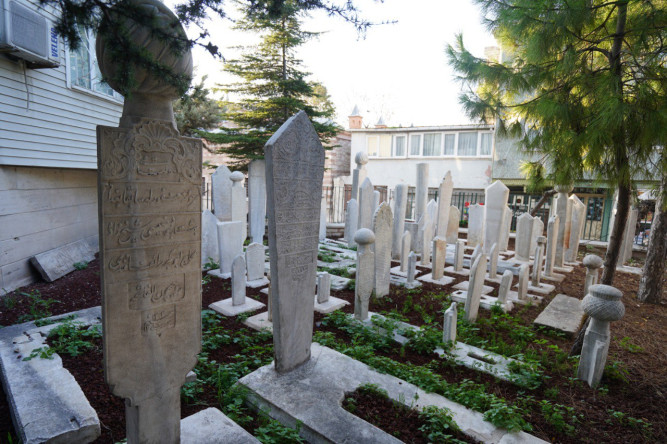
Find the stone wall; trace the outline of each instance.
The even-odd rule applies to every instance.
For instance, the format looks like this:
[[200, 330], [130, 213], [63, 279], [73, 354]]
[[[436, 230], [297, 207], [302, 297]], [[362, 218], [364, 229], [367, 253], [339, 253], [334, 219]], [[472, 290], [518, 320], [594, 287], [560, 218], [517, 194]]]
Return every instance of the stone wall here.
[[40, 278], [29, 262], [29, 257], [66, 244], [83, 239], [96, 244], [98, 235], [97, 192], [96, 171], [74, 169], [0, 166], [0, 294], [31, 283]]
[[348, 132], [340, 132], [337, 136], [331, 143], [334, 147], [326, 151], [325, 168], [323, 186], [333, 186], [333, 179], [337, 177], [350, 175], [351, 138], [350, 133]]

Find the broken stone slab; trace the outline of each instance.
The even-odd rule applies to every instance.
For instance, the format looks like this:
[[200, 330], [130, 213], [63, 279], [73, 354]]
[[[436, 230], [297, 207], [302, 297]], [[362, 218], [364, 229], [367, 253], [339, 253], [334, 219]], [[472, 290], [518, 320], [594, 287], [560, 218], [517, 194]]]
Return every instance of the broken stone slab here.
[[[555, 286], [551, 284], [541, 283], [540, 282], [539, 286], [535, 286], [530, 284], [527, 286], [528, 291], [542, 295], [548, 295], [555, 290]], [[518, 288], [519, 284], [518, 283], [512, 288]]]
[[81, 262], [89, 262], [93, 260], [95, 256], [96, 249], [92, 247], [88, 241], [82, 239], [36, 255], [30, 258], [30, 262], [38, 271], [44, 280], [48, 282], [52, 282], [69, 273], [75, 270], [74, 264]]
[[226, 416], [219, 410], [215, 408], [208, 408], [197, 413], [187, 417], [181, 420], [181, 444], [199, 444], [203, 443], [210, 444], [252, 444], [261, 442], [254, 437], [240, 426]]
[[326, 302], [322, 303], [317, 303], [317, 295], [315, 295], [315, 300], [314, 309], [317, 313], [327, 314], [340, 309], [349, 304], [349, 302], [345, 300], [331, 296], [330, 295]]
[[442, 278], [435, 280], [432, 273], [429, 273], [425, 275], [417, 278], [417, 280], [428, 283], [441, 286], [445, 286], [451, 284], [456, 279], [448, 276], [443, 276]]
[[246, 297], [244, 303], [240, 305], [233, 305], [232, 298], [221, 300], [213, 303], [209, 305], [209, 308], [225, 316], [236, 316], [240, 314], [260, 309], [265, 307], [265, 304], [261, 302], [248, 297]]
[[500, 379], [513, 382], [515, 378], [509, 369], [511, 364], [521, 362], [515, 359], [509, 358], [460, 342], [456, 342], [455, 346], [446, 352], [441, 347], [434, 351], [442, 357], [446, 357], [454, 359], [457, 364], [492, 375]]
[[[76, 442], [85, 443], [92, 442], [100, 436], [100, 425], [98, 417], [70, 372], [63, 368], [61, 358], [55, 353], [52, 359], [43, 359], [36, 357], [27, 361], [21, 360], [37, 348], [44, 347], [47, 333], [60, 324], [56, 323], [37, 328], [33, 321], [0, 329], [0, 366], [2, 370], [2, 384], [8, 400], [16, 432], [21, 442], [26, 443], [57, 442]], [[100, 324], [101, 311], [99, 306], [55, 317], [49, 319], [54, 320], [72, 315], [76, 316], [75, 321], [87, 325]]]
[[[469, 287], [469, 281], [463, 281], [453, 286], [454, 289], [460, 290], [467, 291]], [[482, 294], [488, 294], [494, 291], [493, 287], [489, 286], [483, 285], [481, 290]]]
[[287, 426], [296, 427], [297, 423], [301, 424], [300, 435], [310, 443], [359, 443], [363, 442], [384, 443], [400, 443], [400, 441], [342, 408], [341, 401], [347, 393], [354, 391], [363, 384], [372, 383], [385, 390], [391, 399], [417, 409], [432, 405], [451, 410], [453, 418], [463, 433], [479, 441], [490, 443], [546, 443], [541, 440], [524, 432], [511, 433], [484, 420], [482, 413], [472, 411], [439, 395], [425, 392], [414, 385], [387, 374], [382, 374], [362, 363], [335, 351], [315, 343], [311, 347], [311, 360], [288, 374], [278, 374], [271, 363], [238, 380], [239, 384], [249, 390], [247, 400], [254, 408], [265, 410], [269, 415]]
[[408, 282], [407, 277], [400, 276], [392, 274], [390, 276], [390, 284], [395, 285], [400, 285], [406, 288], [411, 289], [418, 288], [422, 286], [422, 284], [419, 280], [415, 280], [411, 282]]
[[533, 323], [539, 325], [562, 331], [569, 335], [573, 335], [579, 331], [585, 315], [579, 299], [562, 294], [558, 294], [554, 298], [538, 316]]
[[454, 267], [453, 266], [449, 266], [444, 269], [444, 272], [454, 274], [461, 276], [466, 276], [466, 277], [470, 275], [470, 270], [465, 268], [463, 268], [459, 271], [455, 271]]

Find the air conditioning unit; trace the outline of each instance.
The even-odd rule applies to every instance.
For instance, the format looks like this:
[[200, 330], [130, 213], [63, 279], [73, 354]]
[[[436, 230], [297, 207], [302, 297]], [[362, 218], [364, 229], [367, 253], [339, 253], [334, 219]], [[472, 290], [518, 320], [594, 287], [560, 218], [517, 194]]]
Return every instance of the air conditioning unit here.
[[0, 53], [5, 53], [15, 58], [25, 60], [30, 68], [52, 68], [60, 65], [59, 39], [52, 24], [43, 16], [25, 5], [13, 0], [0, 0], [2, 8], [0, 26]]

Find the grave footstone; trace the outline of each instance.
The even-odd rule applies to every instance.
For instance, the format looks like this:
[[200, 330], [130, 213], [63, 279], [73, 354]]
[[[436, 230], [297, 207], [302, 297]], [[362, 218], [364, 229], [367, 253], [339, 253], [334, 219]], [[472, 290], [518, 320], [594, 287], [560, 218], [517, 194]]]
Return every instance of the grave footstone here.
[[456, 244], [458, 237], [458, 232], [460, 220], [460, 210], [455, 206], [451, 206], [449, 212], [449, 219], [446, 237], [447, 244]]
[[482, 246], [479, 244], [476, 245], [474, 249], [472, 254], [470, 258], [470, 266], [472, 269], [472, 265], [473, 263], [480, 254], [482, 254]]
[[[75, 270], [74, 264], [78, 262], [91, 262], [95, 257], [95, 251], [86, 240], [79, 240], [36, 255], [30, 258], [31, 264], [35, 267], [46, 282], [52, 282], [69, 273]], [[185, 228], [194, 230], [194, 226]], [[162, 223], [166, 224], [169, 222], [165, 221]]]
[[449, 215], [451, 204], [453, 189], [453, 183], [451, 171], [448, 171], [441, 182], [438, 191], [438, 198], [436, 236], [446, 239], [449, 221]]
[[444, 315], [443, 336], [443, 341], [446, 345], [449, 342], [456, 345], [457, 321], [457, 303], [453, 301], [449, 308], [445, 311]]
[[373, 192], [373, 197], [372, 214], [374, 215], [376, 211], [380, 204], [380, 202], [381, 196], [379, 191], [375, 190]]
[[421, 219], [419, 236], [420, 234], [421, 256], [421, 264], [428, 267], [431, 263], [431, 255], [432, 241], [435, 229], [434, 224], [434, 216], [436, 216], [437, 205], [434, 200], [431, 200], [427, 206], [427, 209]]
[[470, 248], [483, 244], [484, 228], [484, 205], [476, 204], [474, 205], [470, 205], [468, 211], [468, 239], [467, 243]]
[[265, 233], [266, 219], [266, 189], [265, 162], [262, 158], [251, 161], [248, 168], [248, 190], [249, 212], [250, 238], [252, 242], [262, 244]]
[[243, 305], [245, 303], [246, 295], [246, 267], [244, 257], [243, 255], [238, 255], [234, 260], [232, 264], [231, 278], [232, 284], [232, 305], [235, 306]]
[[266, 144], [264, 149], [266, 165], [267, 191], [267, 211], [269, 219], [269, 243], [271, 271], [271, 305], [274, 341], [274, 359], [276, 371], [282, 373], [292, 370], [310, 359], [314, 313], [314, 291], [318, 246], [319, 219], [325, 154], [317, 133], [303, 110], [284, 123]]
[[537, 240], [537, 245], [535, 249], [534, 260], [531, 278], [531, 283], [533, 287], [539, 287], [540, 285], [542, 269], [543, 257], [543, 253], [544, 247], [546, 243], [546, 238], [540, 235]]
[[214, 215], [218, 218], [219, 221], [232, 221], [231, 206], [231, 193], [232, 183], [230, 177], [232, 173], [227, 166], [223, 164], [217, 167], [215, 171], [211, 176], [211, 203]]
[[503, 227], [501, 233], [501, 237], [499, 245], [499, 251], [504, 251], [502, 252], [508, 251], [511, 226], [512, 222], [513, 214], [511, 209], [507, 206], [505, 206], [504, 211]]
[[559, 217], [559, 222], [557, 236], [555, 246], [555, 254], [554, 267], [563, 267], [564, 263], [564, 253], [568, 246], [569, 242], [569, 238], [571, 218], [571, 202], [568, 197], [569, 192], [573, 190], [572, 186], [564, 186], [558, 185], [554, 187], [558, 193], [555, 199], [555, 207], [553, 213]]
[[409, 253], [410, 255], [411, 236], [410, 232], [406, 231], [403, 234], [401, 241], [401, 251], [400, 272], [407, 273], [408, 258]]
[[515, 243], [516, 261], [528, 262], [531, 254], [530, 248], [533, 231], [534, 218], [528, 213], [522, 213], [517, 219], [517, 226]]
[[465, 248], [465, 240], [457, 240], [455, 249], [454, 268], [454, 272], [460, 272], [463, 268], [463, 263]]
[[484, 220], [484, 236], [483, 241], [484, 253], [488, 254], [491, 250], [491, 247], [499, 242], [502, 235], [502, 231], [504, 226], [505, 208], [506, 208], [509, 196], [509, 188], [500, 181], [496, 181], [485, 189]]
[[237, 221], [241, 222], [241, 236], [243, 243], [247, 237], [247, 208], [246, 191], [243, 185], [244, 175], [240, 171], [236, 171], [231, 174], [230, 178], [233, 183], [231, 190], [231, 203], [232, 221]]
[[265, 267], [265, 246], [258, 243], [251, 243], [246, 249], [245, 256], [246, 254], [247, 282], [247, 286], [254, 288], [260, 287], [268, 284], [268, 279], [264, 277]]
[[586, 219], [586, 207], [577, 196], [573, 194], [570, 198], [572, 202], [570, 237], [568, 247], [565, 253], [565, 261], [570, 262], [576, 262], [580, 240], [584, 227]]
[[505, 270], [502, 276], [501, 281], [498, 292], [498, 302], [502, 305], [508, 302], [508, 297], [514, 274], [509, 270]]
[[[102, 284], [102, 310], [105, 378], [113, 394], [126, 399], [126, 435], [129, 443], [156, 442], [174, 444], [180, 441], [181, 388], [189, 371], [195, 366], [201, 346], [201, 213], [202, 142], [198, 139], [181, 137], [176, 128], [171, 104], [179, 95], [178, 91], [141, 67], [133, 71], [143, 77], [127, 96], [118, 128], [97, 126], [98, 196], [100, 232], [100, 272]], [[173, 74], [188, 77], [192, 74], [192, 57], [189, 50], [178, 55], [168, 50], [163, 40], [148, 37], [147, 28], [128, 18], [122, 23], [131, 41], [150, 43], [143, 48], [161, 65], [170, 67]], [[132, 7], [145, 7], [150, 21], [169, 34], [185, 40], [185, 32], [170, 9], [158, 1], [132, 2]], [[110, 42], [100, 34], [97, 40], [97, 58], [102, 75], [113, 89], [120, 90], [114, 79], [117, 68]], [[113, 9], [109, 12], [118, 17], [126, 17]]]
[[346, 214], [345, 227], [344, 235], [349, 247], [351, 248], [355, 246], [354, 237], [355, 232], [356, 234], [359, 216], [359, 212], [358, 203], [356, 199], [350, 199], [347, 204]]
[[368, 319], [368, 307], [374, 284], [374, 254], [372, 250], [372, 246], [375, 240], [375, 237], [372, 231], [366, 228], [361, 228], [355, 235], [355, 241], [358, 245], [355, 284], [355, 318], [362, 321]]
[[227, 278], [231, 276], [232, 263], [235, 257], [242, 253], [243, 249], [242, 227], [243, 223], [238, 220], [233, 222], [217, 222], [219, 251], [220, 257], [220, 268], [219, 273], [220, 277]]
[[374, 251], [374, 290], [377, 297], [381, 297], [389, 294], [390, 286], [391, 253], [392, 231], [393, 216], [389, 203], [383, 202], [376, 211], [373, 218], [373, 231], [375, 236]]
[[530, 276], [529, 278], [529, 273], [530, 267], [526, 264], [522, 264], [519, 271], [518, 294], [518, 300], [522, 301], [527, 299], [527, 294], [529, 282]]
[[444, 270], [446, 258], [446, 249], [447, 243], [445, 239], [440, 237], [435, 237], [433, 241], [433, 253], [432, 274], [432, 279], [437, 280], [442, 279]]
[[372, 229], [373, 204], [374, 194], [373, 186], [369, 178], [366, 178], [360, 187], [359, 192], [359, 217], [357, 225], [358, 229], [365, 228]]
[[[365, 166], [368, 162], [368, 158], [367, 154], [362, 152], [358, 152], [355, 156], [355, 160], [356, 166], [353, 172], [353, 178], [351, 194], [351, 198], [359, 202], [359, 190], [362, 184], [367, 176], [367, 172]], [[352, 237], [355, 235], [352, 233]]]
[[530, 248], [531, 256], [536, 251], [537, 241], [538, 237], [543, 236], [544, 230], [544, 224], [540, 218], [536, 216], [533, 219], [532, 236], [531, 234]]
[[411, 285], [415, 283], [416, 271], [417, 256], [414, 252], [410, 252], [408, 256], [407, 279], [407, 285]]
[[330, 296], [331, 284], [331, 274], [324, 272], [322, 273], [318, 273], [317, 282], [317, 301], [319, 304], [323, 304], [329, 301]]
[[426, 206], [428, 201], [428, 185], [429, 163], [418, 163], [416, 166], [417, 170], [416, 175], [415, 206], [415, 221], [419, 221], [426, 210]]
[[555, 259], [556, 249], [556, 245], [559, 227], [559, 219], [558, 215], [550, 216], [547, 226], [547, 241], [545, 262], [544, 275], [546, 277], [552, 277], [554, 274]]
[[480, 253], [475, 260], [471, 268], [469, 282], [464, 309], [465, 309], [466, 319], [470, 322], [474, 322], [477, 318], [484, 280], [486, 274], [487, 262], [486, 255]]
[[494, 280], [497, 279], [497, 270], [499, 251], [498, 243], [494, 243], [490, 250], [489, 257], [489, 270], [488, 275], [490, 280]]
[[218, 220], [210, 210], [206, 209], [202, 213], [202, 248], [201, 263], [202, 267], [208, 262], [220, 263], [217, 229], [217, 224]]
[[400, 184], [395, 187], [395, 199], [394, 204], [392, 242], [392, 259], [400, 259], [401, 249], [401, 238], [404, 232], [404, 225], [407, 206], [407, 198], [408, 186], [405, 184]]

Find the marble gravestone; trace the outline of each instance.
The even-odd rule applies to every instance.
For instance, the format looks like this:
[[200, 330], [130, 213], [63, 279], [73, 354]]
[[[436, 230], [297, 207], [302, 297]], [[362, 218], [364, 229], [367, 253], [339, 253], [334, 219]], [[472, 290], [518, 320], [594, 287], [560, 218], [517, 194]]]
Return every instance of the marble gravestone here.
[[501, 237], [499, 243], [499, 251], [503, 252], [508, 251], [511, 226], [513, 217], [512, 211], [507, 205], [504, 209], [505, 215], [503, 221], [503, 227], [501, 233]]
[[423, 216], [420, 220], [419, 229], [421, 257], [421, 264], [427, 266], [431, 265], [432, 241], [434, 236], [435, 228], [434, 223], [437, 216], [437, 203], [432, 199], [428, 204]]
[[482, 289], [484, 282], [484, 278], [486, 274], [487, 262], [486, 254], [479, 254], [472, 264], [468, 288], [464, 307], [466, 319], [470, 322], [476, 321], [477, 317], [482, 293]]
[[350, 248], [355, 246], [354, 237], [355, 232], [356, 234], [359, 215], [358, 203], [356, 199], [350, 199], [347, 204], [346, 212], [345, 227], [344, 236]]
[[483, 243], [484, 229], [484, 205], [476, 204], [469, 206], [468, 223], [468, 246], [472, 248]]
[[556, 249], [557, 235], [559, 228], [559, 219], [558, 215], [554, 215], [549, 218], [547, 226], [547, 241], [545, 261], [544, 276], [547, 277], [552, 277], [554, 274], [555, 259]]
[[373, 186], [369, 178], [366, 178], [360, 187], [359, 192], [359, 215], [357, 227], [358, 229], [365, 228], [372, 229], [372, 224], [374, 193]]
[[202, 213], [202, 246], [201, 263], [202, 267], [210, 261], [217, 263], [220, 261], [217, 231], [217, 224], [218, 220], [210, 210], [206, 209]]
[[401, 250], [400, 267], [400, 271], [404, 273], [407, 272], [407, 267], [408, 257], [410, 252], [411, 236], [410, 232], [405, 231], [402, 237], [401, 242]]
[[375, 190], [373, 192], [373, 197], [372, 214], [374, 215], [376, 211], [380, 204], [380, 202], [381, 196], [379, 191]]
[[573, 194], [569, 199], [572, 201], [571, 220], [571, 227], [568, 247], [565, 253], [565, 262], [576, 262], [580, 240], [582, 234], [584, 229], [586, 218], [586, 207], [577, 196]]
[[381, 297], [389, 294], [390, 286], [391, 253], [393, 216], [389, 203], [383, 202], [376, 211], [373, 217], [373, 231], [375, 236], [374, 253], [374, 289], [376, 297]]
[[410, 287], [415, 284], [416, 270], [417, 257], [414, 252], [410, 252], [408, 256], [408, 264], [407, 271], [406, 286]]
[[327, 200], [324, 195], [321, 199], [320, 209], [319, 226], [318, 238], [320, 242], [323, 242], [326, 238], [327, 214]]
[[455, 206], [451, 206], [449, 212], [449, 220], [446, 235], [446, 242], [449, 244], [456, 244], [458, 237], [458, 233], [460, 221], [460, 210]]
[[419, 163], [416, 165], [417, 169], [416, 175], [417, 179], [415, 194], [415, 221], [419, 221], [426, 210], [426, 206], [428, 201], [428, 187], [429, 163]]
[[[181, 388], [189, 371], [195, 366], [201, 345], [201, 212], [202, 142], [198, 139], [182, 137], [176, 129], [171, 102], [180, 95], [175, 89], [137, 66], [135, 74], [141, 78], [126, 98], [119, 127], [97, 126], [98, 196], [100, 239], [100, 266], [105, 380], [114, 394], [125, 399], [127, 439], [129, 443], [156, 442], [174, 444], [180, 441]], [[126, 18], [130, 38], [139, 41], [138, 35], [144, 33], [141, 41], [149, 53], [175, 74], [190, 76], [192, 72], [192, 58], [189, 50], [179, 56], [167, 50], [164, 43], [147, 35], [146, 28]], [[174, 14], [161, 2], [144, 0], [132, 3], [137, 7], [146, 8], [157, 26], [183, 40], [186, 36]], [[97, 36], [97, 56], [101, 73], [115, 90], [122, 89], [113, 81], [117, 65], [105, 37]]]
[[432, 273], [432, 278], [435, 280], [439, 280], [445, 275], [443, 274], [446, 260], [446, 248], [447, 244], [444, 238], [438, 237], [433, 238], [433, 250]]
[[454, 263], [453, 267], [455, 272], [460, 272], [463, 268], [463, 263], [465, 248], [465, 240], [457, 240], [455, 248], [454, 257]]
[[220, 260], [220, 267], [219, 271], [214, 271], [210, 273], [223, 278], [230, 278], [232, 263], [236, 256], [242, 253], [243, 249], [242, 227], [243, 223], [240, 221], [231, 221], [229, 222], [218, 222], [217, 225]]
[[518, 299], [521, 301], [527, 300], [528, 296], [527, 295], [530, 277], [530, 266], [527, 264], [522, 264], [519, 271], [518, 294]]
[[572, 186], [557, 186], [554, 187], [558, 193], [554, 200], [555, 202], [555, 207], [552, 214], [556, 214], [559, 218], [558, 231], [555, 246], [555, 252], [554, 267], [564, 267], [564, 255], [569, 244], [571, 217], [571, 202], [567, 195], [571, 192], [573, 188]]
[[245, 242], [247, 235], [247, 204], [245, 187], [243, 186], [244, 176], [240, 171], [236, 171], [231, 174], [230, 178], [232, 182], [231, 195], [231, 220], [241, 222], [241, 234], [242, 242]]
[[484, 231], [483, 250], [487, 255], [491, 250], [492, 246], [500, 241], [504, 226], [505, 211], [509, 196], [509, 188], [500, 181], [496, 181], [485, 189], [484, 220]]
[[536, 215], [533, 219], [532, 236], [531, 234], [530, 250], [532, 256], [536, 250], [538, 236], [539, 237], [543, 236], [544, 230], [544, 224], [541, 218]]
[[374, 270], [375, 264], [372, 246], [375, 240], [374, 234], [370, 229], [362, 228], [355, 233], [355, 241], [358, 245], [355, 285], [355, 294], [354, 315], [356, 319], [363, 321], [368, 319], [368, 307], [374, 284]]
[[247, 285], [254, 288], [268, 284], [268, 280], [264, 277], [265, 269], [265, 247], [263, 244], [255, 243], [251, 243], [246, 249], [245, 253], [247, 274]]
[[498, 292], [498, 297], [497, 297], [499, 304], [503, 305], [507, 303], [510, 290], [514, 275], [511, 270], [505, 270], [502, 276]]
[[516, 260], [525, 262], [529, 261], [531, 254], [530, 248], [533, 231], [534, 218], [527, 212], [520, 215], [517, 219], [517, 226], [515, 244]]
[[395, 198], [393, 218], [392, 245], [392, 259], [400, 259], [401, 249], [401, 240], [404, 230], [405, 217], [407, 206], [408, 185], [404, 184], [400, 184], [395, 187]]
[[325, 154], [317, 133], [303, 110], [285, 122], [269, 140], [264, 149], [266, 165], [267, 193], [267, 212], [269, 220], [269, 238], [271, 289], [270, 293], [273, 328], [275, 368], [280, 374], [292, 370], [310, 359], [314, 314], [314, 286], [316, 281], [320, 208]]
[[443, 329], [443, 343], [447, 344], [449, 342], [456, 345], [457, 321], [457, 302], [452, 302], [449, 308], [445, 310], [444, 316]]
[[328, 302], [330, 298], [331, 282], [331, 276], [328, 272], [323, 272], [317, 274], [317, 293], [316, 297], [317, 303], [322, 304]]
[[498, 263], [499, 251], [498, 243], [494, 243], [491, 248], [489, 254], [489, 267], [488, 278], [491, 280], [497, 280], [497, 267]]
[[440, 184], [438, 192], [436, 231], [435, 236], [446, 239], [449, 221], [449, 214], [451, 206], [452, 195], [454, 186], [451, 171], [448, 171]]
[[251, 242], [262, 244], [265, 233], [266, 219], [266, 189], [265, 162], [262, 158], [251, 161], [248, 168], [248, 192], [249, 214], [249, 227]]
[[621, 249], [618, 260], [618, 265], [622, 265], [632, 257], [632, 249], [634, 242], [638, 213], [638, 208], [630, 208], [628, 215], [621, 245]]
[[539, 236], [537, 240], [537, 245], [535, 249], [534, 260], [532, 272], [531, 277], [531, 285], [534, 287], [539, 287], [541, 278], [542, 271], [543, 257], [544, 248], [546, 244], [546, 238], [543, 236]]
[[[362, 152], [358, 152], [355, 156], [356, 167], [353, 171], [352, 193], [351, 198], [357, 200], [359, 203], [359, 189], [367, 176], [367, 172], [365, 166], [368, 162], [368, 158], [367, 154]], [[355, 233], [352, 233], [353, 238]]]
[[231, 274], [232, 288], [232, 306], [239, 306], [245, 304], [246, 294], [246, 266], [243, 254], [236, 257], [233, 261]]
[[226, 165], [219, 165], [211, 176], [211, 203], [214, 215], [221, 221], [232, 221], [231, 206], [231, 193], [232, 183], [230, 178], [232, 173]]

